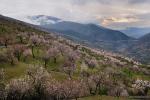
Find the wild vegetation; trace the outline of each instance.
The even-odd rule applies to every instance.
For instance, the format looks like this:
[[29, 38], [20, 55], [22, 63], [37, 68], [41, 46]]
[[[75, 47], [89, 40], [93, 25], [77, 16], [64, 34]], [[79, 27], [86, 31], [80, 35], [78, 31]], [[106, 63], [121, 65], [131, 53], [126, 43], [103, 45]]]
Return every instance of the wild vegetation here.
[[115, 54], [110, 53], [100, 50], [92, 49], [82, 45], [74, 43], [71, 41], [55, 35], [51, 33], [48, 34], [44, 32], [39, 31], [33, 28], [21, 25], [23, 24], [12, 21], [10, 24], [8, 19], [3, 19], [0, 22], [0, 85], [0, 100], [64, 100], [77, 99], [81, 100], [88, 97], [103, 96], [101, 95], [109, 96], [113, 98], [118, 97], [139, 96], [143, 96], [150, 95], [150, 69], [146, 66], [134, 61], [131, 59]]

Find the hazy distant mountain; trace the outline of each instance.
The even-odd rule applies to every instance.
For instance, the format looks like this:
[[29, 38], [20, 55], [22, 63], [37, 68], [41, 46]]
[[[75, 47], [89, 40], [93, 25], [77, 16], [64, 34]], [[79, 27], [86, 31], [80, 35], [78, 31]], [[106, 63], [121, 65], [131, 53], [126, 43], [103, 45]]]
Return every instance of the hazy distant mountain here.
[[145, 42], [143, 43], [148, 42], [150, 43], [150, 33], [149, 33], [145, 35], [138, 39], [140, 40], [138, 41]]
[[[104, 49], [106, 50], [115, 51], [121, 50], [122, 48], [126, 48], [126, 47], [130, 41], [132, 41], [133, 38], [130, 37], [119, 31], [114, 30], [103, 27], [98, 25], [92, 24], [83, 24], [75, 22], [61, 20], [61, 19], [49, 16], [39, 15], [37, 16], [28, 17], [26, 18], [30, 19], [30, 24], [32, 21], [33, 25], [34, 23], [38, 23], [35, 25], [39, 25], [39, 26], [47, 31], [51, 32], [55, 32], [60, 35], [62, 35], [66, 37], [74, 40], [78, 42], [83, 42], [91, 46], [92, 46]], [[41, 20], [42, 18], [42, 22]], [[52, 22], [54, 23], [51, 23]]]
[[138, 40], [134, 42], [130, 45], [127, 45], [129, 46], [125, 49], [124, 53], [125, 53], [129, 56], [135, 58], [135, 59], [143, 62], [146, 63], [150, 64], [149, 62], [150, 60], [150, 33], [148, 34], [147, 34], [138, 39]]
[[127, 28], [124, 30], [119, 30], [122, 32], [131, 37], [138, 38], [139, 38], [150, 32], [150, 28], [142, 28], [130, 27], [131, 28]]
[[[64, 35], [68, 35], [72, 37], [79, 38], [84, 40], [93, 41], [117, 41], [128, 40], [131, 38], [129, 37], [122, 33], [122, 32], [109, 29], [93, 24], [83, 24], [74, 22], [66, 21], [62, 21], [61, 19], [49, 16], [39, 15], [41, 16], [34, 16], [30, 17], [30, 21], [31, 19], [33, 22], [37, 21], [37, 23], [40, 23], [40, 26], [47, 29], [48, 30], [55, 30], [55, 31], [60, 33]], [[52, 22], [54, 23], [51, 23]]]

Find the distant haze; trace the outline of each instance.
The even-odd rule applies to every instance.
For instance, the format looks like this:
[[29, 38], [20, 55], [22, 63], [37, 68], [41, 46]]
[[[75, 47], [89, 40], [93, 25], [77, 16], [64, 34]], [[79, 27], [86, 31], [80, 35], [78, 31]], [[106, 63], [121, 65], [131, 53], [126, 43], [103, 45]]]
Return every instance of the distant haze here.
[[150, 28], [142, 28], [130, 27], [131, 28], [127, 28], [123, 30], [119, 30], [122, 32], [131, 37], [138, 38], [139, 38], [149, 33], [150, 33]]

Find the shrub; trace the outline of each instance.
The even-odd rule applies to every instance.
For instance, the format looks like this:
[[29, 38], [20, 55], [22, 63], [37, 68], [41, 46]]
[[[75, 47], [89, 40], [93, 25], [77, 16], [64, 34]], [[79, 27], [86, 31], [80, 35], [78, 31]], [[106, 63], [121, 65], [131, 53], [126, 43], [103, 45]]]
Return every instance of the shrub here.
[[74, 71], [76, 66], [75, 63], [74, 63], [70, 61], [66, 60], [63, 66], [63, 71], [68, 75], [70, 79], [72, 79], [72, 75]]
[[25, 62], [27, 58], [31, 56], [32, 56], [32, 53], [31, 49], [26, 49], [27, 50], [24, 50], [23, 54], [24, 58], [24, 60]]
[[128, 92], [127, 91], [127, 90], [120, 86], [116, 86], [112, 88], [108, 91], [108, 95], [113, 96], [118, 96], [116, 97], [123, 96], [129, 96]]
[[41, 40], [39, 39], [38, 35], [34, 35], [30, 37], [30, 44], [32, 49], [30, 50], [32, 50], [32, 54], [33, 58], [35, 58], [34, 49], [35, 47], [40, 45]]
[[111, 77], [109, 77], [106, 73], [102, 72], [98, 72], [100, 73], [94, 74], [89, 77], [88, 78], [86, 82], [86, 83], [88, 87], [90, 95], [91, 94], [95, 94], [93, 95], [98, 94], [106, 94], [106, 93], [113, 85], [113, 80], [112, 82]]
[[29, 100], [33, 98], [35, 94], [34, 95], [35, 91], [34, 93], [34, 88], [31, 83], [27, 80], [23, 79], [15, 79], [13, 80], [12, 80], [6, 88], [7, 94], [7, 100]]
[[4, 69], [0, 69], [0, 100], [4, 100], [6, 96], [5, 85], [4, 81], [5, 77], [5, 74]]
[[6, 51], [6, 56], [8, 60], [11, 64], [12, 65], [16, 64], [17, 62], [17, 60], [14, 55], [14, 50], [12, 48], [8, 48], [7, 53]]
[[22, 56], [24, 49], [25, 51], [25, 46], [23, 45], [18, 44], [14, 46], [13, 51], [14, 56], [16, 57], [19, 62], [21, 59], [21, 54]]
[[96, 67], [97, 65], [97, 60], [93, 59], [86, 59], [85, 62], [88, 66], [88, 67], [92, 69]]
[[59, 54], [59, 52], [57, 48], [55, 47], [51, 48], [49, 48], [47, 52], [47, 57], [52, 58], [54, 59], [54, 63], [58, 62], [57, 61], [57, 58]]
[[8, 59], [6, 54], [2, 53], [0, 53], [0, 63], [8, 62]]

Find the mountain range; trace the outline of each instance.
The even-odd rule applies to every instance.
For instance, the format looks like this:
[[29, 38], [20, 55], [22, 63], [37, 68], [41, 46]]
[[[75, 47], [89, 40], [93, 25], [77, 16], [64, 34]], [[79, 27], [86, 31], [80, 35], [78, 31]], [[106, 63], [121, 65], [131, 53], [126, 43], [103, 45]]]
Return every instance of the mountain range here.
[[105, 50], [123, 54], [124, 55], [134, 58], [136, 60], [140, 61], [144, 63], [149, 63], [150, 65], [149, 59], [150, 61], [150, 34], [147, 34], [137, 39], [133, 38], [128, 36], [122, 32], [110, 29], [100, 26], [93, 24], [83, 24], [75, 22], [67, 21], [65, 21], [61, 19], [49, 16], [39, 15], [37, 16], [27, 16], [28, 20], [30, 20], [30, 24], [26, 23], [28, 28], [28, 26], [31, 26], [37, 28], [41, 30], [44, 30], [48, 32], [53, 32], [59, 35], [61, 35], [68, 38], [81, 43], [87, 45], [91, 47], [103, 49]]
[[[39, 23], [40, 26], [46, 29], [51, 31], [52, 30], [59, 32], [64, 35], [67, 35], [73, 37], [80, 38], [84, 40], [84, 39], [90, 41], [113, 41], [128, 40], [131, 38], [127, 36], [126, 35], [119, 31], [108, 29], [101, 26], [100, 26], [93, 24], [83, 24], [75, 22], [68, 21], [64, 21], [58, 18], [53, 17], [49, 16], [40, 15], [36, 16], [28, 17], [33, 23], [35, 22]], [[111, 35], [112, 34], [114, 35]]]
[[[66, 37], [74, 40], [80, 42], [87, 44], [91, 46], [96, 47], [107, 50], [114, 51], [118, 51], [118, 48], [120, 51], [120, 48], [125, 47], [126, 47], [126, 43], [129, 43], [129, 41], [133, 41], [134, 39], [130, 37], [119, 31], [110, 29], [94, 24], [85, 24], [74, 22], [62, 20], [58, 18], [51, 17], [51, 16], [38, 15], [36, 16], [29, 16], [27, 17], [29, 21], [33, 23], [32, 24], [38, 25], [40, 28], [44, 29], [49, 32], [54, 32], [60, 35], [62, 35]], [[39, 24], [34, 24], [37, 23]]]

